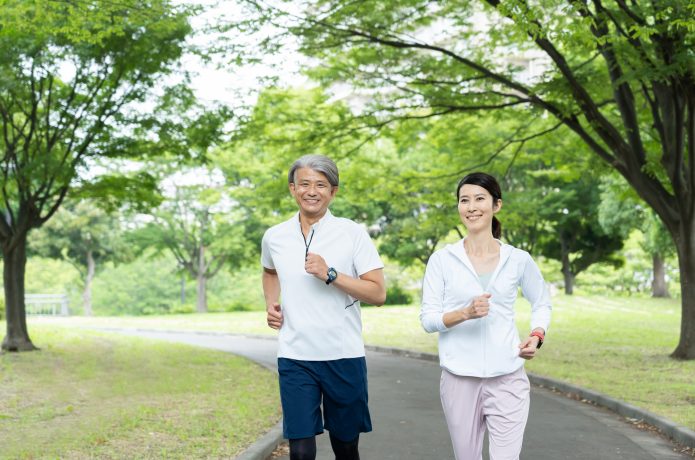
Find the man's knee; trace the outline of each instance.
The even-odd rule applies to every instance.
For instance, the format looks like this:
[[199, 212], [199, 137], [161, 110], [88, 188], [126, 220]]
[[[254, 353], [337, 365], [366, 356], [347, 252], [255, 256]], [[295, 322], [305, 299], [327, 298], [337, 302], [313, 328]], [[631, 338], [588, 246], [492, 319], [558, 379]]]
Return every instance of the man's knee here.
[[359, 460], [359, 434], [355, 439], [346, 442], [339, 439], [330, 434], [329, 436], [331, 444], [336, 460]]
[[310, 438], [294, 439], [289, 440], [290, 452], [290, 460], [316, 460], [316, 442], [315, 437], [308, 437]]

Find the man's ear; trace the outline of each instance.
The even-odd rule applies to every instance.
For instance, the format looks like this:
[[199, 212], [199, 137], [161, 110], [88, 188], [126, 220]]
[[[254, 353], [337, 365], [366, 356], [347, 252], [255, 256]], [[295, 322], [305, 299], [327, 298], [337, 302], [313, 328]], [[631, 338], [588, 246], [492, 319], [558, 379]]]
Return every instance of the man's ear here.
[[333, 199], [337, 193], [339, 187], [337, 186], [333, 186], [331, 192], [331, 196]]

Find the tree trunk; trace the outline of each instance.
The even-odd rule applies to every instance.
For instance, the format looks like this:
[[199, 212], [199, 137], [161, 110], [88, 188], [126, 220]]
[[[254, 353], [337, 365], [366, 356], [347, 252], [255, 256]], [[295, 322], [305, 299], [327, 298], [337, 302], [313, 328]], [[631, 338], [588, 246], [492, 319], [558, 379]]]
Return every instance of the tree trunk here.
[[3, 243], [3, 269], [4, 291], [6, 307], [6, 335], [2, 343], [2, 350], [13, 352], [37, 350], [29, 337], [26, 321], [25, 292], [24, 280], [26, 264], [26, 249], [27, 233], [15, 235], [12, 239]]
[[685, 220], [681, 221], [680, 230], [681, 234], [675, 239], [678, 256], [680, 272], [681, 298], [682, 306], [680, 341], [671, 356], [680, 359], [686, 359], [690, 360], [695, 359], [695, 217], [689, 222]]
[[197, 312], [203, 313], [207, 312], [207, 306], [206, 283], [207, 280], [206, 275], [206, 271], [204, 254], [204, 245], [201, 244], [199, 252], [197, 276]]
[[182, 271], [181, 275], [180, 288], [180, 301], [181, 305], [184, 305], [186, 301], [186, 273]]
[[665, 298], [670, 297], [666, 281], [665, 270], [665, 265], [663, 257], [658, 253], [652, 254], [653, 264], [652, 297]]
[[83, 296], [83, 307], [85, 316], [92, 316], [93, 312], [92, 307], [92, 290], [91, 290], [93, 278], [94, 278], [96, 265], [94, 260], [92, 251], [88, 249], [86, 253], [87, 271], [85, 281]]
[[564, 281], [564, 287], [566, 295], [573, 295], [574, 279], [574, 274], [572, 273], [569, 256], [569, 250], [568, 245], [564, 236], [560, 234], [561, 252], [561, 260], [562, 266], [561, 270], [563, 275]]
[[206, 283], [207, 280], [203, 273], [197, 276], [197, 312], [203, 313], [207, 312], [207, 306]]
[[563, 269], [562, 269], [564, 281], [564, 287], [566, 296], [567, 295], [573, 295], [574, 280], [574, 276], [571, 272], [570, 270], [565, 270], [564, 266], [563, 264]]

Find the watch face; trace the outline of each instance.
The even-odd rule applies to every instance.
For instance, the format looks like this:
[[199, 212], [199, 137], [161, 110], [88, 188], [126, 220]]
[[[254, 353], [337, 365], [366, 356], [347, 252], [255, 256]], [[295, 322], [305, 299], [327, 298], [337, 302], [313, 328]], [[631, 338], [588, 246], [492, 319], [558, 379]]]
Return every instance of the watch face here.
[[329, 268], [328, 273], [329, 277], [331, 278], [335, 278], [337, 277], [337, 273], [335, 269], [333, 268]]

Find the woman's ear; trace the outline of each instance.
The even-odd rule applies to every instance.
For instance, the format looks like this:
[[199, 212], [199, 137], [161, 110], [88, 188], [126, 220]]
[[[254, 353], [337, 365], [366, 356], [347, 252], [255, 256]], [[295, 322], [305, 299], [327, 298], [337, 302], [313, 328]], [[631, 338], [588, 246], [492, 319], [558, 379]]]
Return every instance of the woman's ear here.
[[502, 200], [500, 199], [498, 201], [497, 199], [493, 208], [495, 212], [499, 211], [502, 207]]

